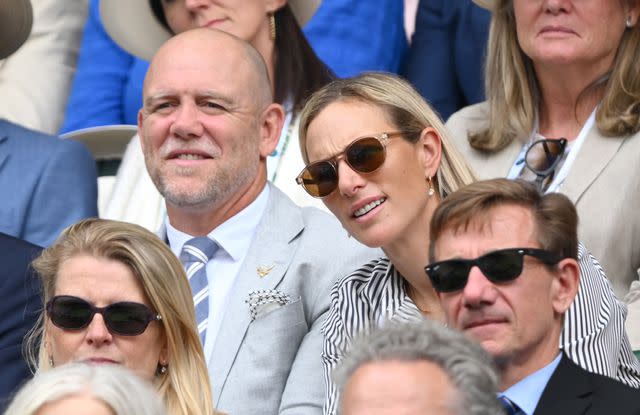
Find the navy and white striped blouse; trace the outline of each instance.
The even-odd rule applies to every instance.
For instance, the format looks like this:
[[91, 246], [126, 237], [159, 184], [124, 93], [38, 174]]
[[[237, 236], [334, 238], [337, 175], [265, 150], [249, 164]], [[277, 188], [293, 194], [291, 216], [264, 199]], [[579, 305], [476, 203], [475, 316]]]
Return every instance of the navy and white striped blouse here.
[[[588, 371], [608, 376], [632, 387], [640, 388], [640, 363], [633, 354], [624, 328], [626, 305], [617, 299], [602, 268], [596, 259], [580, 243], [578, 255], [580, 271], [580, 284], [577, 296], [565, 316], [565, 322], [559, 345], [574, 362]], [[337, 414], [338, 396], [337, 390], [331, 379], [331, 372], [343, 355], [353, 338], [387, 321], [398, 322], [414, 321], [424, 318], [404, 289], [404, 280], [387, 258], [380, 258], [369, 263], [337, 282], [331, 291], [331, 308], [323, 326], [324, 341], [322, 354], [327, 396], [324, 408], [324, 415]]]

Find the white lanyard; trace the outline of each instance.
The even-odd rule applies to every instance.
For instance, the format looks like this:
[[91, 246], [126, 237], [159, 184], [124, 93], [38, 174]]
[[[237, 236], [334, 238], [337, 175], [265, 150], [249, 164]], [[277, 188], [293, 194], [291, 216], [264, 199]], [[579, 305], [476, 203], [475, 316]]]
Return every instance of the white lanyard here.
[[[561, 186], [568, 175], [574, 161], [589, 132], [595, 123], [596, 106], [586, 121], [577, 137], [571, 145], [569, 152], [560, 170], [555, 176], [553, 180], [546, 190], [546, 193], [554, 192], [558, 191]], [[507, 176], [508, 179], [515, 179], [519, 177], [525, 165], [524, 159], [525, 155], [531, 144], [536, 141], [536, 131], [531, 136], [529, 141], [525, 143], [522, 149], [518, 155]]]

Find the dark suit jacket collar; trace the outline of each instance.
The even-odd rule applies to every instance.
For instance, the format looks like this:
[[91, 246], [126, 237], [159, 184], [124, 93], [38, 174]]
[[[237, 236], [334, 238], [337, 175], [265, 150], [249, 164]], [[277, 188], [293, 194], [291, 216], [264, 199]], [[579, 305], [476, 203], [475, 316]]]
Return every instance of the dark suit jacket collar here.
[[554, 373], [547, 384], [533, 415], [539, 415], [568, 414], [577, 415], [585, 413], [591, 405], [591, 400], [595, 387], [592, 381], [592, 377], [588, 376], [586, 371], [578, 366], [570, 360], [564, 353], [560, 362]]

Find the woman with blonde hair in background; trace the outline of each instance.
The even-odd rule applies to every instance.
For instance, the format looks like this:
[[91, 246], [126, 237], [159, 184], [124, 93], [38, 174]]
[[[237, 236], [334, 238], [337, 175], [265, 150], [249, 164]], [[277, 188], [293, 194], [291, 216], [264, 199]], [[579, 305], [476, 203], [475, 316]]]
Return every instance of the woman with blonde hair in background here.
[[5, 413], [5, 415], [73, 415], [89, 413], [93, 415], [165, 415], [166, 412], [161, 400], [153, 386], [138, 377], [125, 368], [113, 365], [93, 365], [82, 363], [71, 363], [54, 369], [42, 372], [22, 387]]
[[[623, 299], [633, 283], [640, 292], [637, 272], [640, 267], [640, 215], [636, 212], [640, 202], [640, 177], [634, 171], [640, 163], [640, 0], [543, 1], [539, 0], [473, 0], [492, 13], [485, 74], [486, 102], [462, 109], [448, 120], [447, 127], [480, 178], [520, 178], [537, 183], [542, 192], [562, 192], [575, 203], [581, 220], [578, 229], [580, 239], [602, 264], [617, 295]], [[640, 327], [637, 315], [634, 326]]]
[[42, 282], [43, 290], [44, 310], [27, 343], [27, 354], [39, 373], [69, 362], [86, 362], [92, 364], [121, 364], [147, 380], [153, 382], [171, 415], [213, 414], [213, 405], [208, 372], [196, 327], [193, 301], [190, 287], [182, 265], [166, 244], [150, 232], [136, 225], [120, 222], [96, 219], [88, 219], [71, 226], [32, 263]]
[[[369, 73], [355, 77], [334, 81], [311, 96], [302, 112], [300, 126], [300, 146], [306, 165], [296, 180], [312, 196], [320, 198], [338, 219], [349, 234], [369, 247], [381, 247], [386, 256], [368, 263], [336, 283], [331, 294], [331, 309], [322, 330], [325, 337], [322, 356], [327, 384], [326, 414], [335, 414], [338, 398], [330, 374], [355, 336], [387, 321], [414, 321], [423, 318], [445, 321], [439, 299], [425, 274], [429, 248], [428, 237], [432, 213], [444, 197], [474, 180], [474, 176], [450, 139], [440, 119], [416, 91], [405, 81], [391, 74]], [[581, 290], [566, 317], [561, 346], [574, 361], [584, 367], [602, 368], [603, 350], [612, 355], [613, 366], [631, 353], [623, 328], [625, 308], [616, 301], [604, 274], [588, 255], [582, 255], [580, 265], [584, 286], [597, 288], [600, 295], [592, 297], [589, 291]], [[637, 373], [629, 374], [624, 366], [617, 375], [630, 382], [638, 381]], [[580, 313], [596, 313], [601, 319], [578, 321]]]

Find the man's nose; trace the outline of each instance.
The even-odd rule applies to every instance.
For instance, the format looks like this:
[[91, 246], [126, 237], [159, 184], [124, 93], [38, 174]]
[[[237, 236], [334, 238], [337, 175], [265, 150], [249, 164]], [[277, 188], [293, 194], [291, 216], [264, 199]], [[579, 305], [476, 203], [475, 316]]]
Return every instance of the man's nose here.
[[170, 131], [173, 135], [183, 139], [191, 139], [199, 137], [203, 134], [204, 129], [200, 118], [200, 114], [194, 102], [193, 104], [182, 104], [176, 112], [175, 118], [171, 124]]
[[477, 266], [473, 266], [470, 270], [466, 284], [462, 292], [463, 300], [463, 304], [468, 307], [475, 308], [479, 307], [483, 305], [491, 304], [495, 301], [496, 295], [495, 285], [490, 281], [487, 278]]

